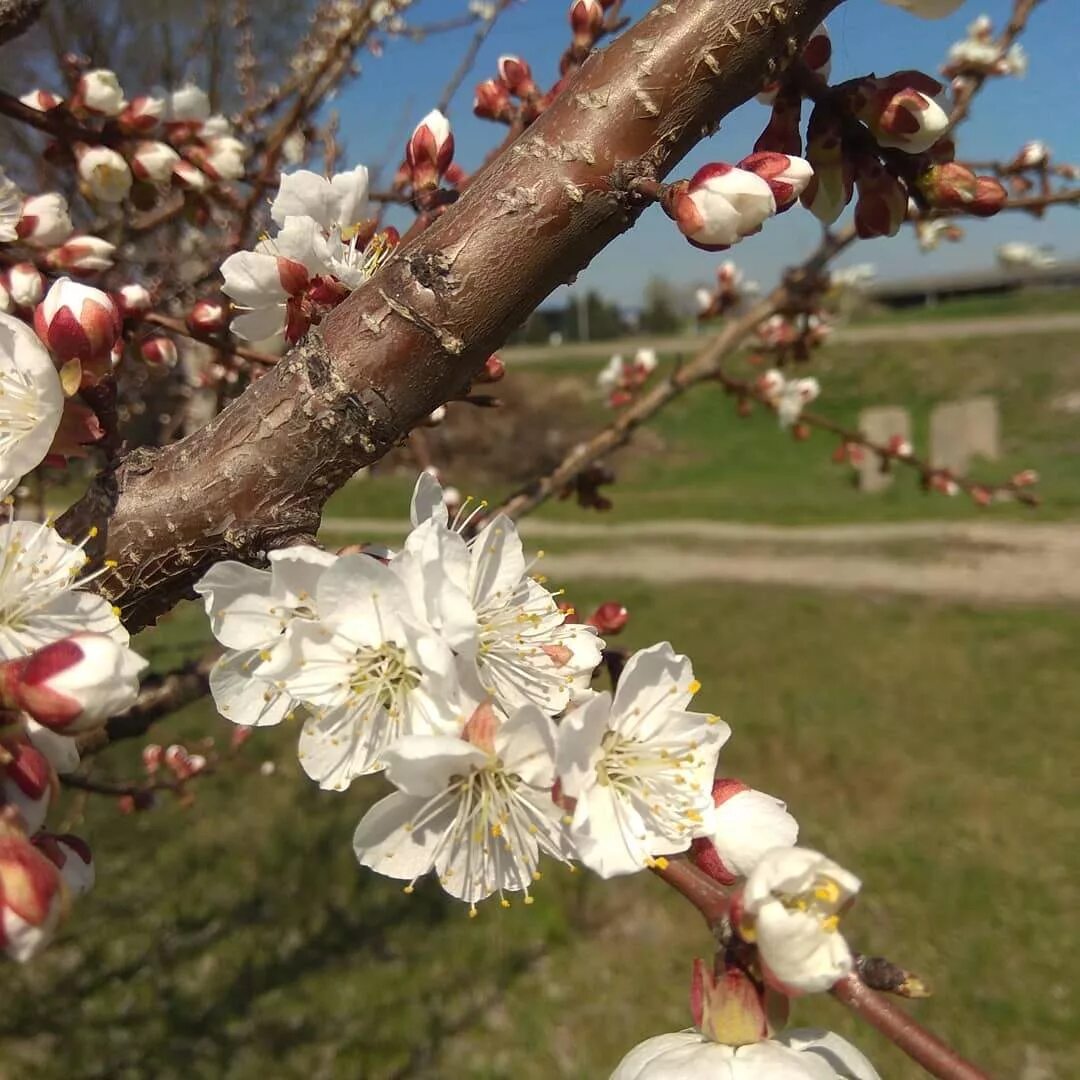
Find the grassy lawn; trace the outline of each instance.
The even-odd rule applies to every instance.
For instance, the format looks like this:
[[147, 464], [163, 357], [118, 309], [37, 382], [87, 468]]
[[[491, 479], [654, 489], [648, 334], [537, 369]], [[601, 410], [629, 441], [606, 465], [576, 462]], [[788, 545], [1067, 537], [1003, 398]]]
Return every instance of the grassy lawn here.
[[942, 320], [1066, 313], [1080, 311], [1080, 288], [1035, 288], [994, 295], [978, 295], [948, 298], [932, 305], [898, 309], [890, 309], [880, 305], [871, 305], [855, 313], [852, 319], [853, 325], [888, 325]]
[[[352, 828], [381, 783], [359, 783], [344, 796], [318, 792], [298, 771], [294, 728], [259, 732], [217, 776], [203, 778], [190, 808], [166, 799], [153, 812], [123, 818], [107, 799], [68, 800], [69, 824], [92, 839], [99, 859], [99, 888], [78, 906], [55, 947], [29, 969], [7, 968], [0, 1028], [0, 1075], [24, 1078], [488, 1078], [603, 1078], [628, 1046], [647, 1035], [685, 1026], [688, 965], [710, 942], [685, 902], [645, 875], [608, 884], [551, 866], [530, 908], [485, 905], [476, 921], [430, 886], [404, 897], [398, 884], [356, 870], [350, 847]], [[865, 878], [865, 893], [847, 925], [851, 940], [915, 968], [938, 990], [917, 1012], [996, 1076], [1019, 1077], [1025, 1067], [1045, 1066], [1047, 1078], [1072, 1076], [1078, 1042], [1070, 934], [1080, 877], [1075, 836], [1076, 705], [1080, 698], [1080, 625], [1073, 613], [1015, 608], [989, 613], [935, 603], [709, 585], [659, 590], [629, 585], [568, 591], [581, 606], [618, 595], [633, 611], [626, 643], [636, 647], [666, 637], [693, 656], [704, 687], [699, 703], [724, 715], [736, 732], [723, 757], [725, 770], [787, 798], [810, 844], [821, 846]], [[796, 1003], [795, 1022], [828, 1024], [855, 1038], [890, 1080], [921, 1075], [827, 999]], [[203, 631], [190, 605], [140, 645], [164, 668]], [[229, 738], [229, 727], [203, 706], [191, 707], [159, 728], [157, 739]], [[104, 775], [135, 775], [139, 746], [118, 746], [97, 764]], [[274, 776], [260, 775], [263, 761], [276, 762]]]
[[[1025, 467], [1041, 473], [1045, 507], [1035, 512], [1014, 505], [979, 512], [966, 500], [924, 495], [914, 476], [901, 469], [893, 486], [884, 494], [864, 495], [855, 490], [850, 471], [829, 461], [836, 441], [818, 432], [806, 443], [795, 443], [763, 410], [745, 421], [736, 417], [730, 400], [712, 386], [700, 386], [669, 406], [614, 461], [619, 481], [609, 490], [616, 508], [603, 518], [591, 513], [591, 519], [619, 522], [670, 517], [798, 524], [847, 521], [975, 518], [980, 513], [1021, 520], [1071, 518], [1080, 514], [1080, 418], [1061, 407], [1065, 395], [1080, 395], [1080, 349], [1073, 334], [932, 343], [826, 347], [806, 370], [819, 376], [824, 390], [815, 410], [855, 427], [860, 409], [872, 405], [905, 405], [912, 413], [917, 448], [926, 449], [930, 412], [937, 403], [985, 394], [996, 396], [1000, 404], [1004, 458], [998, 463], [975, 463], [975, 476], [1000, 480]], [[339, 517], [404, 517], [414, 469], [408, 466], [395, 470], [386, 467], [350, 485], [331, 500], [327, 513]], [[535, 400], [551, 385], [579, 384], [580, 409], [591, 425], [601, 425], [610, 416], [591, 387], [601, 361], [568, 360], [510, 370], [518, 398]], [[507, 492], [485, 479], [475, 463], [449, 472], [449, 479], [463, 491], [497, 499]], [[451, 423], [463, 428], [494, 422], [486, 411], [457, 405]], [[583, 512], [570, 502], [551, 504], [540, 511], [541, 518], [580, 520]], [[513, 438], [501, 452], [513, 459]]]

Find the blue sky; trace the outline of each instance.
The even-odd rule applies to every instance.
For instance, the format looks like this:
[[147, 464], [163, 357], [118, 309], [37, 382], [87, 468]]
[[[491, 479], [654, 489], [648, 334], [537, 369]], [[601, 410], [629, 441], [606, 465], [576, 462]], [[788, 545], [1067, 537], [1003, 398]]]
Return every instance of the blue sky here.
[[[978, 99], [960, 140], [962, 155], [973, 159], [1010, 157], [1026, 138], [1047, 141], [1059, 161], [1080, 162], [1080, 68], [1076, 52], [1080, 34], [1080, 0], [1045, 0], [1035, 12], [1024, 42], [1032, 63], [1026, 79], [994, 79]], [[400, 160], [399, 140], [437, 100], [460, 58], [472, 31], [462, 30], [418, 43], [390, 41], [382, 58], [366, 58], [362, 75], [334, 103], [341, 113], [347, 163]], [[952, 17], [938, 21], [920, 20], [879, 0], [849, 0], [827, 21], [834, 45], [833, 81], [860, 74], [918, 68], [934, 75], [949, 44], [962, 36], [968, 22], [982, 12], [990, 15], [997, 27], [1007, 19], [1012, 0], [970, 0]], [[501, 126], [472, 117], [472, 89], [481, 78], [494, 75], [498, 56], [509, 51], [527, 58], [542, 89], [554, 81], [559, 56], [568, 42], [567, 0], [521, 0], [499, 20], [450, 109], [460, 163], [471, 172], [504, 132]], [[882, 278], [992, 266], [995, 245], [1017, 239], [1052, 245], [1061, 258], [1080, 258], [1080, 211], [1062, 207], [1038, 221], [1022, 214], [1004, 214], [990, 221], [971, 221], [965, 241], [923, 256], [908, 231], [891, 240], [866, 241], [855, 246], [841, 263], [873, 262]], [[636, 227], [600, 254], [578, 280], [578, 287], [594, 287], [622, 303], [637, 304], [651, 275], [690, 285], [710, 279], [719, 257], [691, 248], [658, 209], [651, 209]], [[749, 276], [769, 286], [783, 268], [814, 246], [820, 228], [809, 214], [797, 208], [733, 250], [732, 256]], [[768, 117], [767, 109], [751, 101], [727, 119], [719, 132], [698, 146], [674, 175], [686, 176], [709, 160], [735, 161], [748, 152]], [[410, 20], [418, 25], [461, 12], [467, 0], [418, 0]], [[624, 10], [636, 19], [651, 6], [651, 0], [629, 0]]]

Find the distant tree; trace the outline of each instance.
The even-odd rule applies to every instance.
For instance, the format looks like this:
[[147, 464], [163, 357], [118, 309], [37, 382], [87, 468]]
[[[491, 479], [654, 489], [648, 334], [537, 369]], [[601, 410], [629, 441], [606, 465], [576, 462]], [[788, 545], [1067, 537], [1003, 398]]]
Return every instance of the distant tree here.
[[678, 330], [683, 321], [677, 292], [671, 284], [662, 278], [652, 278], [646, 287], [643, 306], [639, 321], [640, 329], [645, 332], [654, 333], [670, 333]]
[[591, 290], [586, 294], [584, 318], [579, 307], [580, 301], [574, 301], [567, 307], [564, 330], [564, 338], [569, 341], [588, 340], [600, 341], [613, 339], [625, 335], [628, 329], [626, 322], [617, 305], [607, 300], [597, 292]]

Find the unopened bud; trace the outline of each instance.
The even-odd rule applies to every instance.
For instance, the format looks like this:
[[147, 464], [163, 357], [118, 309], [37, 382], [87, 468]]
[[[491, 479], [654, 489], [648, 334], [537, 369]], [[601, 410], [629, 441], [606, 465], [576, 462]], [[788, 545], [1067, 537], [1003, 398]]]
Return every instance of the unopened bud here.
[[160, 185], [170, 183], [175, 166], [180, 160], [179, 154], [167, 144], [159, 141], [142, 141], [136, 144], [131, 156], [131, 168], [136, 178]]
[[919, 191], [931, 206], [938, 209], [966, 210], [975, 199], [977, 190], [977, 178], [971, 170], [957, 162], [948, 162], [935, 165], [919, 175], [915, 182]]
[[177, 182], [183, 187], [193, 191], [200, 192], [205, 191], [209, 186], [210, 182], [206, 174], [190, 161], [180, 160], [175, 163], [173, 169], [173, 175]]
[[27, 833], [31, 835], [43, 826], [51, 799], [55, 793], [57, 784], [56, 774], [47, 757], [22, 734], [0, 742], [0, 806], [9, 805], [18, 810]]
[[590, 49], [602, 32], [604, 21], [604, 8], [599, 0], [573, 0], [569, 12], [569, 19], [575, 48], [586, 50]]
[[77, 272], [94, 272], [111, 268], [114, 264], [115, 245], [99, 237], [86, 235], [77, 235], [72, 237], [60, 246], [46, 253], [45, 259], [50, 268]]
[[982, 217], [990, 217], [995, 215], [1008, 203], [1008, 192], [1000, 182], [990, 176], [978, 176], [977, 180], [975, 197], [967, 207], [967, 212], [973, 216]]
[[629, 619], [629, 613], [626, 607], [617, 601], [608, 601], [600, 604], [590, 616], [586, 619], [586, 623], [596, 628], [599, 634], [606, 636], [611, 636], [619, 633], [626, 625]]
[[28, 107], [42, 112], [46, 112], [63, 104], [63, 99], [49, 91], [41, 89], [35, 89], [20, 97], [20, 102]]
[[498, 382], [505, 376], [506, 372], [505, 364], [497, 354], [491, 354], [485, 363], [484, 367], [480, 373], [474, 380], [474, 382], [484, 384]]
[[46, 193], [27, 198], [23, 204], [21, 217], [16, 227], [17, 236], [28, 245], [41, 248], [50, 247], [63, 242], [70, 236], [74, 229], [66, 199], [60, 193]]
[[53, 731], [69, 735], [97, 728], [110, 717], [130, 708], [138, 696], [138, 676], [148, 663], [126, 647], [101, 634], [79, 633], [43, 647], [29, 655], [0, 664], [0, 699], [6, 707], [23, 709], [39, 723]]
[[896, 235], [907, 216], [908, 208], [908, 194], [902, 183], [891, 174], [877, 158], [863, 156], [858, 163], [855, 180], [858, 193], [854, 219], [857, 235], [862, 238]]
[[919, 72], [906, 70], [881, 79], [868, 78], [855, 81], [851, 99], [853, 111], [870, 129], [880, 147], [899, 149], [910, 154], [926, 152], [949, 128], [948, 114], [932, 99], [942, 90], [941, 84]]
[[111, 298], [102, 291], [64, 277], [55, 282], [35, 311], [34, 322], [35, 329], [41, 339], [61, 363], [74, 359], [89, 361], [107, 355], [120, 335], [122, 327], [120, 315]]
[[197, 333], [208, 334], [218, 333], [225, 328], [227, 321], [227, 309], [221, 301], [201, 299], [196, 301], [187, 315], [185, 320], [188, 327]]
[[531, 69], [527, 62], [515, 55], [504, 55], [499, 58], [497, 67], [500, 79], [510, 93], [522, 98], [537, 94], [537, 89], [533, 80]]
[[802, 204], [825, 225], [833, 224], [851, 199], [854, 188], [854, 164], [846, 154], [842, 136], [842, 122], [837, 113], [828, 107], [817, 105], [812, 111], [807, 130], [807, 145], [806, 158], [814, 172], [801, 197]]
[[72, 102], [73, 109], [98, 116], [109, 117], [119, 116], [127, 104], [116, 73], [107, 69], [95, 69], [87, 72], [78, 80]]
[[774, 196], [778, 213], [782, 213], [791, 207], [804, 191], [813, 176], [813, 170], [810, 164], [803, 158], [780, 153], [766, 152], [757, 152], [741, 160], [737, 167], [753, 173], [767, 182]]
[[473, 111], [476, 116], [481, 118], [507, 122], [514, 114], [509, 92], [503, 83], [493, 78], [477, 84], [474, 96]]
[[7, 287], [12, 300], [18, 308], [31, 308], [42, 299], [45, 289], [45, 278], [31, 262], [16, 263], [8, 272]]
[[713, 163], [702, 167], [689, 181], [671, 186], [671, 194], [665, 209], [676, 222], [680, 230], [693, 245], [708, 250], [722, 250], [759, 231], [763, 223], [776, 212], [776, 203], [768, 183], [756, 174], [722, 163]]
[[33, 838], [34, 846], [45, 855], [58, 869], [64, 883], [72, 896], [79, 897], [90, 891], [95, 881], [95, 868], [91, 849], [84, 839], [72, 834], [61, 834], [41, 833]]
[[453, 159], [454, 149], [454, 139], [449, 122], [440, 110], [433, 110], [418, 124], [408, 142], [406, 149], [406, 160], [409, 167], [413, 188], [417, 191], [433, 190], [439, 186], [440, 180]]
[[133, 99], [118, 117], [118, 124], [125, 134], [136, 135], [148, 133], [157, 125], [163, 115], [165, 104], [164, 99], [142, 95]]
[[75, 148], [78, 164], [78, 173], [83, 191], [90, 200], [106, 203], [120, 203], [127, 197], [132, 185], [132, 173], [126, 161], [117, 151], [105, 146], [88, 146], [81, 144]]
[[[144, 746], [141, 755], [143, 764], [147, 773], [151, 775], [155, 774], [159, 769], [163, 761], [164, 753], [163, 747], [160, 744], [152, 743]], [[246, 728], [237, 728], [233, 730], [246, 731], [251, 730]]]
[[22, 830], [9, 821], [0, 820], [0, 949], [17, 962], [26, 962], [43, 949], [51, 939], [61, 918], [64, 907], [64, 889], [59, 869], [31, 843]]
[[143, 360], [151, 366], [171, 368], [176, 364], [178, 357], [177, 347], [173, 339], [164, 335], [156, 335], [143, 341], [140, 345], [140, 354]]
[[122, 286], [113, 294], [118, 309], [122, 317], [129, 317], [143, 314], [152, 307], [153, 301], [151, 293], [144, 285], [137, 283], [130, 283]]

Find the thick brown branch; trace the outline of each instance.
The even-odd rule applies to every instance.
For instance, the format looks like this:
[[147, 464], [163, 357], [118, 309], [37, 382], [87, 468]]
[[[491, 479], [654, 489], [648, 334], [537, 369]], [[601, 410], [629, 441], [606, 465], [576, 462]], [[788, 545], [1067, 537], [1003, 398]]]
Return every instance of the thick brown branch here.
[[463, 393], [486, 359], [546, 296], [581, 270], [594, 255], [635, 222], [639, 208], [626, 186], [635, 175], [662, 177], [732, 109], [750, 97], [841, 0], [684, 0], [678, 5], [662, 2], [623, 35], [589, 59], [549, 109], [473, 181], [461, 199], [328, 317], [322, 327], [205, 428], [163, 451], [134, 453], [115, 473], [116, 491], [98, 485], [60, 521], [72, 536], [96, 523], [106, 554], [118, 564], [97, 583], [119, 605], [130, 628], [141, 627], [171, 606], [212, 562], [222, 558], [257, 558], [262, 550], [314, 533], [325, 498], [360, 467], [378, 458], [431, 409]]
[[0, 0], [0, 46], [13, 40], [28, 30], [39, 19], [46, 0]]

